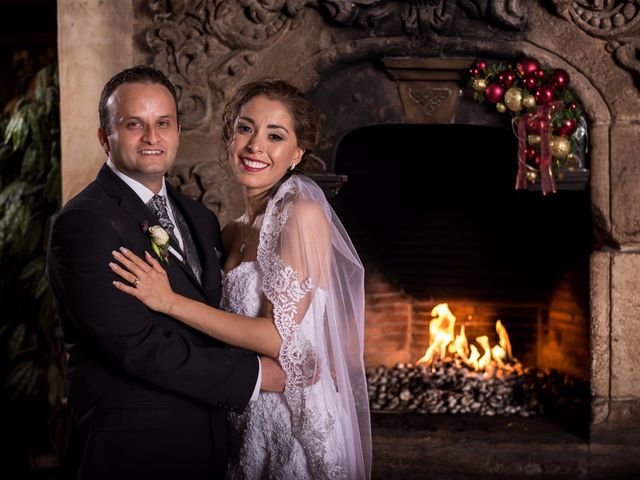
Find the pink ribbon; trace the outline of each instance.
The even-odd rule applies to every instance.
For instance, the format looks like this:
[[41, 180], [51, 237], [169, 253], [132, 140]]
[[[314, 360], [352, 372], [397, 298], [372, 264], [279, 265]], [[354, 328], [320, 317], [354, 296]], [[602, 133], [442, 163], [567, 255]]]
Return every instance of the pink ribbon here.
[[519, 119], [518, 126], [518, 166], [515, 189], [527, 189], [527, 182], [526, 151], [527, 129], [526, 125], [527, 121], [527, 117], [531, 114], [525, 114]]
[[534, 112], [522, 116], [518, 125], [518, 169], [516, 177], [516, 189], [527, 189], [527, 182], [526, 147], [528, 130], [527, 123], [535, 121], [546, 120], [548, 124], [547, 128], [542, 128], [540, 132], [540, 177], [542, 193], [546, 195], [557, 191], [551, 167], [552, 157], [550, 149], [551, 131], [551, 117], [554, 110], [562, 107], [563, 101], [556, 101], [548, 104], [539, 106]]

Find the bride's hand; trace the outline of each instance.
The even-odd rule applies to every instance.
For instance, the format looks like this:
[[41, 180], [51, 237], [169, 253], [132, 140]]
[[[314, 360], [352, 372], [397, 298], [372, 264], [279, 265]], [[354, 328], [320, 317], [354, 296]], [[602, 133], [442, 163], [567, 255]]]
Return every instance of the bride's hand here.
[[149, 253], [145, 252], [146, 262], [126, 248], [121, 247], [120, 252], [116, 251], [111, 252], [119, 264], [110, 261], [109, 266], [113, 272], [131, 285], [118, 281], [112, 282], [116, 288], [133, 296], [142, 302], [151, 309], [163, 313], [169, 312], [175, 295], [171, 288], [166, 272], [159, 263]]

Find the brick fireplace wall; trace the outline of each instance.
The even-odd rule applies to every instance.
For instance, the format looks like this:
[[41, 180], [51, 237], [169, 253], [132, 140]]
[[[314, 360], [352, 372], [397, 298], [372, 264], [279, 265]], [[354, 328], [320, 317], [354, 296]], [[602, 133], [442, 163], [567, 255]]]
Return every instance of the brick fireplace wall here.
[[589, 367], [589, 316], [586, 308], [587, 302], [585, 294], [588, 290], [584, 284], [586, 280], [586, 272], [578, 271], [572, 271], [564, 275], [557, 284], [550, 300], [547, 314], [542, 317], [540, 325], [538, 351], [538, 365], [542, 368], [553, 368], [572, 375], [582, 380], [588, 380], [590, 372]]
[[416, 299], [404, 292], [380, 272], [374, 264], [366, 264], [365, 357], [365, 366], [372, 367], [383, 365], [390, 367], [400, 363], [414, 363], [423, 356], [429, 344], [429, 324], [432, 319], [431, 311], [438, 303], [448, 303], [450, 309], [457, 318], [455, 332], [459, 333], [460, 326], [465, 325], [465, 334], [471, 344], [476, 336], [487, 335], [491, 345], [499, 343], [495, 329], [496, 320], [500, 319], [508, 332], [513, 350], [513, 355], [526, 366], [533, 366], [543, 369], [554, 369], [585, 381], [589, 380], [589, 325], [585, 299], [576, 292], [576, 284], [583, 280], [576, 271], [567, 273], [558, 284], [549, 302], [527, 303], [512, 301], [488, 301], [469, 299], [445, 298]]

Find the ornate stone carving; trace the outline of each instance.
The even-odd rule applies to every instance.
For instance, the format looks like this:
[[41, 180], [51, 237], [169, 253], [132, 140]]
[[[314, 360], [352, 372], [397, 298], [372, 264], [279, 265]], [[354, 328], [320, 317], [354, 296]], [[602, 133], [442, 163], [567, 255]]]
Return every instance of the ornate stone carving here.
[[405, 33], [412, 35], [420, 34], [429, 31], [444, 33], [448, 31], [456, 16], [464, 12], [473, 19], [490, 21], [498, 24], [503, 27], [521, 30], [527, 18], [523, 0], [443, 0], [421, 1], [397, 0], [319, 0], [320, 4], [332, 19], [340, 23], [374, 30], [387, 29], [400, 26]]
[[168, 181], [182, 193], [195, 200], [199, 201], [215, 213], [219, 215], [229, 198], [233, 195], [232, 191], [233, 180], [226, 174], [226, 170], [222, 168], [215, 162], [202, 162], [194, 166], [186, 165], [178, 165], [173, 168], [169, 177]]
[[211, 128], [212, 105], [221, 103], [233, 85], [240, 83], [257, 60], [257, 52], [273, 45], [301, 23], [300, 12], [307, 6], [319, 6], [326, 16], [339, 24], [355, 26], [383, 35], [406, 34], [413, 36], [431, 32], [449, 34], [457, 17], [465, 16], [474, 20], [489, 21], [510, 29], [521, 29], [526, 18], [522, 0], [432, 0], [428, 1], [400, 0], [200, 0], [193, 1], [176, 0], [138, 0], [138, 4], [152, 16], [153, 27], [147, 32], [146, 41], [153, 55], [153, 63], [166, 72], [177, 87], [184, 130]]
[[640, 51], [640, 6], [637, 0], [552, 0], [558, 15], [590, 35], [608, 41], [606, 48], [608, 52], [612, 54], [617, 63], [634, 74], [636, 81], [640, 81], [640, 63], [638, 59]]
[[576, 25], [584, 31], [595, 37], [608, 39], [630, 34], [637, 34], [640, 30], [640, 8], [636, 0], [553, 0], [558, 15]]
[[190, 2], [183, 0], [147, 0], [146, 9], [151, 13], [154, 27], [147, 32], [146, 41], [154, 56], [153, 63], [167, 73], [177, 88], [183, 129], [207, 128], [211, 117], [211, 106], [213, 102], [219, 103], [225, 96], [230, 85], [239, 83], [257, 59], [256, 52], [275, 43], [288, 31], [298, 26], [297, 15], [309, 0], [202, 0]]
[[408, 92], [411, 99], [416, 103], [421, 106], [426, 116], [431, 116], [436, 109], [452, 94], [449, 89], [429, 89], [409, 88]]
[[206, 24], [207, 30], [221, 40], [223, 44], [232, 49], [243, 49], [260, 50], [266, 46], [275, 42], [290, 29], [297, 26], [297, 15], [309, 0], [223, 0], [215, 3], [214, 7], [210, 9]]

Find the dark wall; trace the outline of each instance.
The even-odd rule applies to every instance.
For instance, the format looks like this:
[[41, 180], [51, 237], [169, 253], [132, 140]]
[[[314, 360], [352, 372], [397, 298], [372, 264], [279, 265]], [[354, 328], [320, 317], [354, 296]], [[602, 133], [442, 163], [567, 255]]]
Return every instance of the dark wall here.
[[0, 0], [0, 107], [4, 108], [7, 103], [22, 86], [20, 79], [55, 58], [57, 37], [56, 0]]

